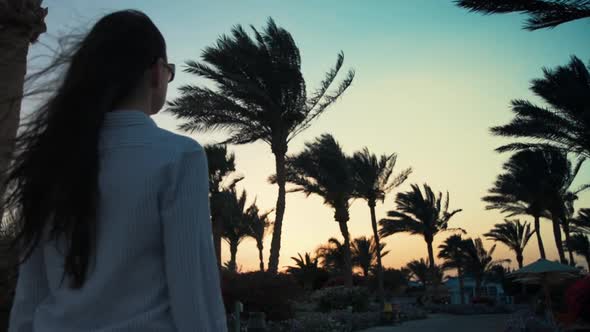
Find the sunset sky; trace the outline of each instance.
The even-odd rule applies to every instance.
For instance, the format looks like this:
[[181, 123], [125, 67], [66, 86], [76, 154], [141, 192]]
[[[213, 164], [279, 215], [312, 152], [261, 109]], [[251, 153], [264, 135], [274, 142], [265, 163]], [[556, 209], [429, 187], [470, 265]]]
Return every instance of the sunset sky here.
[[[201, 50], [237, 24], [262, 28], [269, 17], [291, 32], [301, 51], [303, 72], [309, 89], [317, 88], [325, 72], [333, 66], [340, 49], [345, 53], [345, 68], [355, 68], [357, 76], [347, 93], [309, 129], [291, 143], [290, 153], [300, 152], [304, 143], [323, 133], [332, 133], [349, 154], [366, 146], [375, 153], [398, 153], [398, 170], [411, 166], [415, 171], [399, 191], [407, 190], [411, 183], [428, 183], [437, 191], [450, 191], [451, 209], [464, 209], [451, 222], [451, 227], [463, 227], [473, 238], [487, 231], [504, 217], [494, 211], [486, 211], [481, 199], [510, 155], [494, 153], [494, 148], [507, 141], [489, 135], [489, 127], [506, 123], [511, 117], [509, 102], [516, 97], [538, 101], [528, 90], [531, 79], [541, 77], [541, 68], [566, 64], [572, 54], [587, 62], [590, 58], [589, 19], [563, 25], [555, 29], [530, 32], [521, 29], [523, 19], [520, 15], [483, 16], [455, 7], [450, 0], [363, 1], [305, 0], [294, 1], [248, 0], [176, 0], [172, 1], [140, 0], [44, 0], [49, 12], [47, 20], [48, 32], [31, 51], [31, 57], [43, 51], [42, 43], [52, 45], [56, 37], [75, 29], [87, 29], [99, 17], [113, 10], [130, 8], [142, 10], [151, 17], [167, 39], [169, 60], [182, 70], [184, 61], [199, 58]], [[338, 226], [333, 220], [333, 211], [318, 197], [305, 198], [302, 194], [288, 194], [284, 223], [280, 267], [291, 265], [290, 257], [303, 252], [310, 252], [333, 236], [341, 239]], [[246, 177], [242, 184], [263, 209], [274, 208], [277, 192], [276, 187], [267, 183], [268, 176], [274, 172], [274, 160], [269, 147], [262, 142], [243, 146], [230, 146], [236, 155], [238, 171]], [[421, 237], [400, 234], [385, 239], [390, 253], [383, 261], [387, 267], [398, 267], [413, 259], [426, 257], [426, 245]], [[369, 211], [365, 201], [354, 201], [349, 226], [352, 236], [371, 235]], [[246, 270], [258, 268], [255, 241], [246, 239], [239, 247], [238, 262]], [[201, 79], [179, 72], [169, 91], [169, 100], [174, 98], [180, 85], [190, 83], [203, 84]], [[549, 220], [541, 223], [549, 258], [556, 258]], [[173, 130], [181, 123], [164, 113], [154, 117], [161, 127]], [[394, 208], [395, 191], [377, 208], [378, 218], [384, 217], [386, 211]], [[204, 144], [221, 139], [223, 134], [193, 133], [192, 137]], [[525, 252], [525, 264], [539, 258], [536, 242], [532, 239]], [[590, 164], [583, 167], [574, 186], [590, 182]], [[503, 245], [499, 243], [495, 258], [515, 258]], [[590, 193], [582, 195], [576, 207], [590, 207]], [[271, 239], [268, 235], [264, 256], [266, 266]], [[435, 247], [449, 235], [441, 234], [435, 240]]]

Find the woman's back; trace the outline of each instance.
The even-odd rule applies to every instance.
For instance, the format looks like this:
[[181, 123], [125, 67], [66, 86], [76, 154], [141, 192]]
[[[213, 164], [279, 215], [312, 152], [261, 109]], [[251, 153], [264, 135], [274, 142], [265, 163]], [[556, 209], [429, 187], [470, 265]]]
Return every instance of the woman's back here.
[[[63, 250], [52, 241], [44, 245], [42, 255], [36, 252], [23, 268], [35, 266], [35, 260], [44, 260], [45, 271], [26, 282], [41, 295], [46, 294], [34, 314], [34, 331], [177, 331], [225, 331], [225, 320], [219, 294], [218, 271], [208, 268], [215, 265], [207, 203], [206, 160], [202, 149], [195, 141], [159, 129], [147, 115], [132, 111], [118, 111], [107, 114], [101, 137], [100, 149], [99, 197], [95, 259], [91, 260], [88, 276], [82, 289], [67, 288], [68, 280], [63, 280]], [[12, 326], [19, 326], [19, 314], [13, 314]], [[28, 292], [19, 289], [16, 296], [22, 296]], [[47, 288], [44, 289], [44, 274]]]

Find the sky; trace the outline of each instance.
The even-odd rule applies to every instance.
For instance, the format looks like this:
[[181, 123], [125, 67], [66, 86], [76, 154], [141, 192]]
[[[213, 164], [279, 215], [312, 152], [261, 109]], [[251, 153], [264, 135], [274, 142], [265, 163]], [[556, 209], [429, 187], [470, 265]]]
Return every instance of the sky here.
[[[572, 54], [587, 62], [590, 58], [589, 19], [562, 25], [554, 29], [529, 32], [521, 29], [523, 17], [516, 14], [485, 16], [468, 12], [453, 5], [450, 0], [396, 0], [351, 1], [191, 0], [160, 1], [152, 0], [44, 0], [50, 12], [47, 18], [48, 32], [30, 52], [31, 57], [43, 52], [43, 45], [52, 45], [56, 37], [74, 30], [86, 30], [101, 16], [115, 10], [131, 8], [141, 10], [151, 17], [166, 38], [169, 61], [177, 64], [178, 75], [169, 88], [169, 101], [178, 96], [177, 87], [186, 84], [209, 84], [204, 80], [181, 71], [186, 60], [198, 60], [202, 50], [237, 24], [262, 28], [270, 17], [292, 34], [301, 51], [303, 73], [309, 89], [317, 88], [325, 73], [334, 65], [338, 52], [344, 51], [344, 69], [353, 68], [356, 72], [355, 80], [344, 96], [289, 145], [289, 153], [298, 153], [305, 143], [324, 133], [332, 133], [348, 154], [367, 147], [375, 154], [398, 153], [398, 171], [411, 166], [414, 171], [406, 183], [389, 195], [377, 208], [377, 218], [385, 217], [386, 212], [395, 208], [395, 193], [408, 190], [411, 183], [431, 185], [435, 191], [450, 192], [450, 209], [464, 209], [451, 220], [450, 226], [464, 228], [470, 237], [478, 237], [504, 218], [496, 211], [487, 211], [481, 199], [492, 184], [510, 154], [498, 154], [493, 149], [509, 141], [489, 135], [490, 127], [508, 122], [512, 117], [509, 107], [510, 99], [523, 98], [542, 103], [528, 91], [531, 79], [541, 77], [543, 68], [566, 64]], [[312, 252], [331, 237], [342, 238], [332, 210], [319, 198], [288, 193], [284, 222], [280, 267], [287, 267], [296, 253]], [[236, 155], [237, 170], [246, 177], [241, 184], [262, 209], [274, 208], [278, 189], [266, 181], [274, 171], [274, 159], [268, 145], [260, 143], [229, 147]], [[421, 237], [399, 234], [385, 239], [390, 254], [383, 259], [386, 267], [401, 267], [411, 260], [427, 257], [426, 245]], [[349, 229], [353, 237], [372, 235], [369, 210], [365, 202], [358, 200], [353, 203], [350, 212]], [[257, 249], [253, 240], [246, 240], [239, 247], [238, 264], [245, 271], [258, 268]], [[549, 259], [557, 258], [550, 222], [545, 219], [542, 223], [542, 232]], [[181, 123], [165, 112], [154, 117], [161, 127], [175, 131]], [[203, 144], [218, 142], [224, 133], [186, 133]], [[533, 237], [525, 251], [525, 265], [539, 257], [537, 244]], [[585, 165], [573, 187], [590, 182], [590, 165]], [[499, 243], [494, 258], [511, 258], [515, 267], [515, 257]], [[590, 207], [590, 194], [584, 193], [577, 202], [576, 207]], [[268, 258], [271, 235], [265, 241], [265, 266]], [[442, 233], [435, 238], [435, 247], [449, 235]], [[225, 246], [224, 262], [230, 254]], [[494, 244], [486, 241], [486, 248]]]

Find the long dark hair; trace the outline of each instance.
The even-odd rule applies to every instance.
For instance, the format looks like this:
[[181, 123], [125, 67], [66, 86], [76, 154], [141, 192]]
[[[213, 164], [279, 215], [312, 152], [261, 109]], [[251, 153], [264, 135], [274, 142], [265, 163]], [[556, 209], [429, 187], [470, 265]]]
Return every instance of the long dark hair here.
[[70, 53], [66, 70], [56, 91], [23, 125], [22, 132], [17, 139], [15, 159], [9, 171], [7, 183], [8, 193], [5, 208], [15, 211], [17, 229], [15, 244], [21, 252], [21, 263], [28, 259], [37, 246], [46, 240], [64, 241], [64, 278], [69, 278], [71, 288], [81, 288], [85, 282], [94, 250], [99, 192], [98, 182], [99, 166], [98, 144], [105, 113], [111, 111], [132, 94], [146, 72], [159, 58], [166, 59], [166, 48], [164, 38], [152, 21], [144, 14], [137, 11], [127, 10], [113, 13], [102, 17]]

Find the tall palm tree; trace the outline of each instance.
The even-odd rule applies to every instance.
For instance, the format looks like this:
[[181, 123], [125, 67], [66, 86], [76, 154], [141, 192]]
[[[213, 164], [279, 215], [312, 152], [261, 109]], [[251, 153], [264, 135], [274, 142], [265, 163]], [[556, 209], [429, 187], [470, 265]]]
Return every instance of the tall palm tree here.
[[[27, 56], [30, 44], [36, 42], [41, 34], [46, 31], [45, 18], [47, 14], [47, 8], [42, 7], [42, 0], [0, 0], [0, 222], [5, 216], [4, 205], [6, 171], [10, 165], [15, 148], [17, 133], [20, 121], [21, 104], [24, 93], [24, 86], [27, 67]], [[2, 285], [2, 294], [7, 294], [0, 308], [0, 313], [6, 313], [10, 310], [3, 305], [10, 305], [16, 282], [16, 273], [3, 273], [2, 279], [8, 276], [6, 283], [6, 288]], [[13, 262], [17, 260], [15, 251], [10, 249], [14, 234], [5, 233], [0, 238], [0, 256], [4, 262]], [[0, 330], [6, 330], [7, 326], [3, 326], [8, 320], [0, 317]], [[17, 272], [13, 268], [11, 272]]]
[[231, 271], [237, 272], [237, 257], [238, 247], [241, 242], [249, 236], [250, 232], [250, 226], [247, 222], [248, 220], [245, 214], [245, 209], [247, 197], [246, 191], [242, 191], [239, 197], [235, 189], [231, 189], [222, 191], [222, 197], [225, 199], [226, 205], [221, 217], [224, 219], [223, 224], [223, 237], [230, 247], [230, 259], [227, 267]]
[[590, 73], [585, 65], [581, 60], [574, 56], [568, 65], [551, 69], [545, 68], [543, 78], [533, 80], [531, 88], [532, 92], [543, 100], [549, 107], [542, 107], [525, 100], [512, 100], [512, 111], [515, 115], [512, 121], [505, 125], [492, 128], [492, 134], [506, 137], [527, 139], [529, 141], [509, 144], [501, 147], [497, 151], [523, 150], [535, 147], [544, 147], [548, 146], [590, 158], [590, 119], [587, 115], [587, 111], [590, 104], [588, 97], [590, 93]]
[[269, 271], [276, 273], [278, 269], [283, 218], [285, 210], [285, 170], [285, 159], [290, 141], [310, 126], [313, 120], [319, 116], [343, 94], [353, 81], [354, 71], [350, 70], [335, 90], [329, 92], [342, 66], [344, 58], [343, 53], [338, 54], [336, 66], [327, 73], [319, 88], [308, 96], [306, 84], [301, 71], [301, 61], [299, 49], [290, 33], [270, 19], [262, 32], [252, 27], [252, 36], [240, 25], [235, 26], [229, 35], [222, 35], [215, 45], [206, 48], [201, 55], [202, 62], [188, 61], [186, 72], [211, 80], [216, 85], [215, 89], [203, 86], [188, 85], [181, 88], [181, 96], [171, 103], [169, 109], [176, 117], [187, 121], [180, 128], [187, 131], [204, 130], [226, 130], [230, 135], [226, 142], [236, 144], [244, 144], [260, 141], [266, 142], [275, 156], [276, 176], [278, 191], [275, 220], [269, 262]]
[[312, 257], [310, 253], [307, 253], [303, 256], [298, 253], [298, 257], [290, 257], [295, 262], [295, 266], [289, 266], [286, 271], [291, 274], [298, 280], [302, 283], [305, 290], [309, 290], [313, 289], [314, 282], [320, 271], [318, 264], [318, 257]]
[[235, 154], [229, 153], [225, 145], [206, 145], [204, 148], [207, 156], [209, 176], [209, 192], [211, 208], [211, 214], [214, 243], [217, 257], [218, 267], [221, 268], [221, 242], [223, 230], [223, 221], [222, 214], [226, 206], [225, 195], [221, 194], [224, 189], [232, 189], [237, 183], [243, 179], [243, 176], [235, 175]]
[[248, 236], [252, 237], [256, 242], [257, 247], [259, 254], [259, 267], [261, 272], [264, 272], [263, 249], [264, 251], [263, 241], [265, 236], [270, 229], [272, 223], [269, 218], [271, 211], [261, 213], [255, 202], [245, 211], [245, 216], [247, 219], [247, 224], [249, 228], [249, 232]]
[[497, 209], [511, 217], [519, 215], [531, 215], [534, 219], [534, 226], [541, 258], [546, 258], [541, 232], [540, 219], [543, 217], [553, 219], [553, 228], [556, 244], [563, 256], [563, 250], [561, 244], [560, 222], [549, 213], [552, 208], [556, 210], [556, 198], [559, 194], [552, 180], [559, 171], [553, 171], [556, 165], [563, 164], [564, 158], [562, 153], [554, 149], [532, 149], [517, 152], [502, 166], [504, 172], [498, 176], [488, 195], [482, 198], [488, 204], [486, 209]]
[[380, 244], [378, 250], [377, 243], [373, 237], [368, 238], [364, 236], [356, 238], [351, 242], [351, 253], [353, 266], [361, 268], [364, 278], [368, 279], [370, 271], [375, 268], [379, 259], [387, 255], [390, 251], [383, 251], [385, 244]]
[[528, 30], [535, 30], [545, 28], [553, 28], [560, 24], [579, 19], [590, 17], [590, 2], [583, 0], [454, 0], [458, 6], [469, 9], [470, 11], [479, 12], [486, 14], [507, 13], [511, 13], [515, 12], [527, 14], [529, 17], [523, 27]]
[[486, 277], [494, 271], [494, 267], [511, 261], [509, 259], [495, 260], [492, 257], [496, 247], [495, 243], [489, 250], [486, 250], [481, 239], [477, 238], [478, 239], [465, 239], [461, 245], [461, 249], [464, 253], [465, 267], [465, 271], [475, 279], [475, 287], [477, 296], [481, 296], [481, 289], [482, 285], [485, 281]]
[[317, 248], [315, 255], [322, 267], [329, 271], [333, 273], [339, 273], [341, 274], [346, 271], [347, 266], [346, 265], [345, 252], [344, 245], [337, 239], [332, 237], [328, 240], [327, 244], [322, 245]]
[[572, 236], [569, 241], [569, 249], [578, 255], [584, 257], [587, 263], [589, 269], [590, 271], [590, 242], [587, 236], [583, 234], [577, 233]]
[[[566, 264], [565, 252], [562, 241], [560, 225], [562, 227], [566, 238], [566, 245], [570, 235], [568, 218], [573, 214], [573, 204], [580, 192], [588, 188], [587, 185], [573, 192], [569, 190], [582, 165], [584, 158], [580, 158], [574, 166], [568, 158], [566, 153], [553, 149], [546, 149], [543, 151], [548, 161], [548, 173], [546, 190], [549, 197], [549, 211], [552, 218], [555, 238], [560, 259], [562, 263]], [[570, 250], [570, 264], [574, 264], [573, 254]]]
[[459, 283], [459, 288], [461, 300], [461, 304], [465, 304], [465, 289], [464, 285], [465, 267], [465, 263], [464, 254], [461, 249], [462, 249], [463, 237], [457, 233], [448, 237], [439, 247], [439, 251], [438, 258], [445, 259], [441, 267], [443, 270], [456, 269]]
[[352, 180], [349, 158], [345, 155], [337, 141], [328, 133], [305, 145], [304, 151], [297, 155], [288, 157], [286, 165], [287, 169], [286, 177], [288, 182], [295, 185], [294, 191], [304, 192], [307, 196], [314, 194], [324, 198], [324, 203], [334, 209], [334, 219], [339, 225], [344, 241], [343, 245], [346, 265], [345, 278], [347, 286], [352, 286], [352, 264], [350, 250], [350, 236], [348, 228], [350, 202], [353, 198], [354, 184]]
[[565, 237], [566, 250], [569, 256], [569, 262], [571, 266], [576, 266], [573, 250], [570, 248], [572, 229], [576, 229], [574, 221], [574, 211], [575, 213], [574, 202], [578, 199], [578, 195], [568, 190], [565, 194], [560, 197], [562, 205], [562, 210], [561, 214], [563, 218], [561, 222], [562, 222], [562, 226]]
[[449, 228], [448, 225], [453, 216], [462, 211], [461, 209], [449, 211], [449, 205], [450, 201], [448, 191], [444, 198], [440, 191], [437, 196], [428, 184], [424, 184], [424, 193], [417, 184], [413, 184], [410, 191], [406, 192], [398, 193], [396, 199], [397, 210], [389, 211], [386, 218], [379, 221], [381, 227], [380, 231], [380, 235], [384, 237], [399, 233], [405, 232], [415, 235], [422, 235], [427, 245], [428, 255], [430, 267], [434, 267], [435, 265], [432, 243], [436, 235], [441, 232], [447, 231], [462, 230], [455, 228]]
[[[371, 224], [373, 231], [373, 238], [376, 242], [376, 246], [380, 248], [380, 241], [375, 210], [377, 201], [383, 202], [387, 194], [404, 182], [412, 172], [411, 167], [402, 171], [393, 178], [393, 173], [397, 160], [397, 154], [383, 155], [379, 157], [369, 151], [367, 147], [362, 150], [355, 153], [351, 161], [351, 166], [354, 173], [354, 197], [365, 200], [368, 204], [371, 216]], [[379, 302], [384, 305], [384, 290], [383, 269], [381, 260], [381, 256], [377, 255], [377, 281], [378, 285], [377, 290]]]
[[493, 228], [489, 232], [484, 234], [485, 237], [496, 242], [500, 242], [507, 246], [510, 250], [514, 251], [519, 268], [523, 268], [523, 252], [528, 242], [535, 232], [530, 230], [530, 226], [527, 222], [521, 223], [520, 220], [506, 220], [502, 223], [495, 224]]

